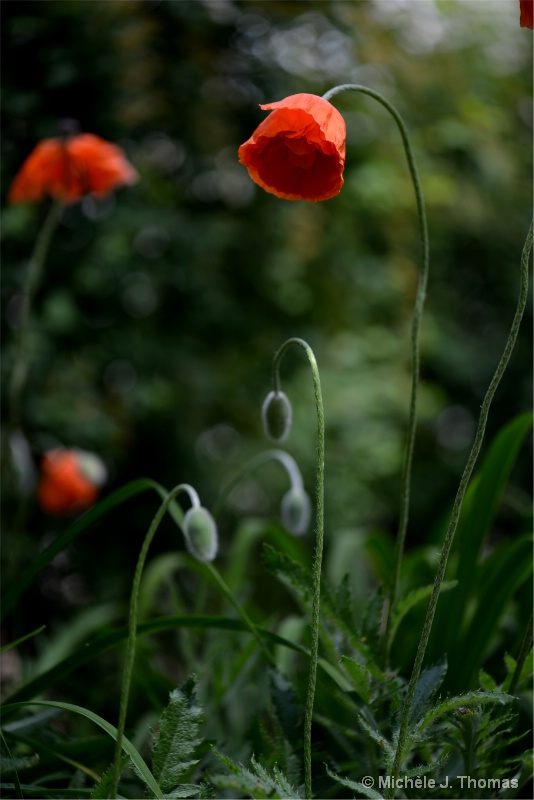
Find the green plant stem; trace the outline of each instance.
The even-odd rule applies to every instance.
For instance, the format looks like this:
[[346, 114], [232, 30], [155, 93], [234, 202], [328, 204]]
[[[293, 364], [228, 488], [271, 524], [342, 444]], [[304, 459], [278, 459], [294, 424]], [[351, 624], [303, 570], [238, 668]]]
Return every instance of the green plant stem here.
[[382, 634], [384, 661], [386, 665], [389, 659], [391, 611], [397, 600], [401, 566], [408, 523], [412, 464], [417, 422], [418, 392], [420, 365], [420, 331], [429, 273], [429, 241], [424, 199], [415, 159], [407, 128], [401, 116], [394, 106], [379, 93], [364, 86], [356, 84], [343, 84], [328, 91], [323, 97], [327, 100], [344, 91], [356, 91], [371, 96], [387, 109], [394, 119], [400, 132], [415, 193], [418, 215], [422, 259], [412, 323], [411, 339], [412, 343], [412, 379], [407, 436], [402, 471], [399, 522], [396, 540], [393, 573], [387, 599], [385, 624]]
[[14, 431], [20, 427], [21, 415], [21, 401], [29, 370], [30, 356], [30, 333], [29, 326], [34, 299], [41, 277], [43, 267], [58, 220], [61, 206], [59, 202], [54, 201], [51, 206], [36, 240], [33, 252], [30, 258], [23, 293], [20, 322], [15, 343], [14, 362], [8, 389], [8, 423], [10, 431]]
[[523, 637], [516, 665], [509, 689], [509, 694], [515, 694], [524, 664], [532, 646], [533, 632], [534, 612], [532, 611]]
[[311, 751], [312, 720], [316, 682], [318, 658], [321, 577], [324, 531], [324, 411], [319, 373], [315, 357], [311, 348], [303, 339], [291, 338], [285, 342], [275, 354], [272, 367], [273, 391], [280, 391], [279, 367], [282, 356], [291, 345], [296, 344], [305, 350], [312, 370], [317, 416], [318, 435], [317, 456], [316, 523], [316, 546], [313, 565], [312, 582], [313, 582], [310, 661], [308, 686], [304, 727], [305, 799], [310, 800], [312, 795], [312, 774]]
[[120, 766], [122, 747], [122, 742], [124, 735], [131, 680], [135, 656], [138, 613], [138, 601], [140, 585], [144, 566], [150, 545], [159, 526], [165, 514], [176, 495], [183, 491], [188, 492], [194, 505], [198, 505], [198, 497], [188, 484], [180, 484], [171, 490], [161, 504], [153, 519], [142, 546], [138, 559], [134, 575], [129, 612], [129, 630], [121, 690], [120, 707], [113, 767], [113, 775], [110, 798], [115, 798], [117, 794], [120, 772]]
[[[392, 786], [399, 776], [401, 766], [407, 750], [408, 728], [409, 715], [427, 646], [450, 551], [458, 523], [464, 497], [476, 462], [482, 446], [488, 415], [492, 400], [510, 359], [518, 334], [528, 294], [528, 277], [529, 259], [533, 238], [533, 225], [531, 224], [523, 250], [521, 261], [521, 277], [518, 303], [504, 351], [484, 398], [473, 445], [464, 470], [453, 506], [446, 536], [440, 556], [433, 590], [430, 600], [402, 712], [394, 762]], [[393, 793], [386, 796], [392, 798]]]
[[276, 662], [273, 656], [266, 646], [264, 641], [257, 628], [248, 615], [224, 580], [222, 576], [212, 563], [205, 563], [205, 569], [207, 570], [224, 594], [241, 617], [243, 621], [259, 644], [262, 651], [272, 667], [276, 669]]

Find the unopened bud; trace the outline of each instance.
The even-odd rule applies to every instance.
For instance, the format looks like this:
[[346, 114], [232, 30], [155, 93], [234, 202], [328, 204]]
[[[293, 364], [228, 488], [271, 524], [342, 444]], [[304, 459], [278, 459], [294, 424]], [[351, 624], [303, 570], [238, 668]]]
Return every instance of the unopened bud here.
[[263, 428], [266, 435], [269, 439], [278, 442], [284, 441], [288, 436], [291, 428], [292, 416], [292, 407], [288, 398], [284, 392], [280, 391], [270, 391], [263, 404], [262, 411]]
[[310, 499], [307, 493], [301, 488], [296, 488], [292, 487], [284, 496], [281, 503], [281, 512], [282, 522], [289, 532], [297, 536], [305, 534], [310, 524], [312, 508]]
[[184, 535], [187, 547], [191, 555], [198, 560], [202, 562], [210, 562], [214, 560], [217, 554], [218, 548], [218, 537], [216, 524], [212, 516], [208, 510], [202, 507], [194, 507], [189, 509], [184, 518], [183, 527]]

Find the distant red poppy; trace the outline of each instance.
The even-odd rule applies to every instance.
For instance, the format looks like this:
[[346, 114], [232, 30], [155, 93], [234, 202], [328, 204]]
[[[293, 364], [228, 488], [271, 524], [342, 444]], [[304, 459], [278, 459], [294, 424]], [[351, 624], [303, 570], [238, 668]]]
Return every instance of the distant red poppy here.
[[99, 486], [105, 478], [105, 469], [99, 459], [92, 454], [77, 450], [69, 450], [59, 448], [48, 451], [41, 462], [41, 474], [37, 492], [38, 502], [42, 509], [49, 514], [60, 516], [73, 514], [83, 510], [95, 502], [99, 493]]
[[138, 175], [119, 147], [93, 134], [80, 134], [64, 139], [56, 138], [44, 140], [38, 144], [23, 164], [11, 186], [8, 197], [10, 203], [19, 203], [37, 201], [48, 195], [63, 201], [73, 201], [89, 193], [105, 195], [122, 185], [131, 184], [137, 181]]
[[317, 201], [330, 199], [339, 193], [343, 185], [343, 174], [346, 144], [346, 126], [342, 116], [333, 105], [321, 97], [311, 94], [302, 93], [290, 96], [281, 101], [259, 106], [272, 112], [257, 128], [248, 141], [241, 145], [238, 153], [240, 162], [245, 165], [251, 178], [265, 190], [283, 199]]
[[519, 0], [520, 4], [520, 26], [529, 28], [534, 29], [534, 0]]

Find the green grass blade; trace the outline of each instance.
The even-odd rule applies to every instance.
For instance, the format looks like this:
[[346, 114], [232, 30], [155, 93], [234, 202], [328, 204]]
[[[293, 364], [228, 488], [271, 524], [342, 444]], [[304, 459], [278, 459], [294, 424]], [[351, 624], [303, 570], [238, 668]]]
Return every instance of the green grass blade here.
[[[87, 709], [73, 704], [56, 701], [37, 701], [33, 700], [29, 702], [20, 702], [8, 705], [4, 707], [4, 712], [26, 707], [28, 705], [37, 705], [58, 708], [65, 711], [76, 713], [85, 717], [100, 727], [114, 739], [116, 739], [117, 729], [101, 717]], [[163, 794], [146, 763], [133, 744], [123, 736], [122, 747], [131, 759], [137, 770], [158, 800], [163, 800]]]
[[12, 642], [0, 647], [0, 654], [20, 644], [28, 639], [33, 637], [44, 631], [47, 625], [42, 625], [42, 626]]
[[2, 603], [1, 620], [6, 616], [16, 603], [19, 597], [33, 581], [41, 570], [57, 553], [61, 551], [80, 534], [95, 522], [114, 508], [134, 496], [150, 489], [155, 490], [163, 499], [169, 493], [161, 486], [152, 480], [143, 478], [133, 481], [118, 489], [76, 520], [69, 528], [64, 531], [46, 548], [17, 580], [17, 584], [7, 593]]
[[450, 573], [446, 577], [458, 580], [458, 585], [449, 596], [440, 598], [427, 656], [428, 660], [435, 660], [445, 652], [452, 653], [458, 640], [466, 610], [473, 592], [473, 577], [484, 540], [491, 529], [501, 497], [524, 440], [532, 427], [533, 418], [530, 412], [518, 416], [503, 427], [491, 443], [483, 463], [466, 495], [452, 550], [458, 554], [458, 563], [456, 574]]
[[479, 669], [482, 665], [500, 621], [511, 599], [532, 573], [532, 537], [528, 535], [502, 545], [496, 549], [480, 569], [480, 581], [473, 581], [477, 586], [477, 609], [467, 629], [457, 642], [454, 651], [454, 661], [451, 655], [449, 680], [454, 688], [469, 688], [475, 685]]
[[[122, 627], [96, 635], [93, 640], [45, 672], [36, 676], [5, 699], [6, 704], [27, 701], [56, 685], [68, 675], [100, 654], [126, 639], [128, 635], [128, 627]], [[137, 632], [139, 636], [158, 633], [180, 627], [228, 630], [236, 632], [244, 632], [250, 634], [248, 627], [240, 620], [215, 616], [193, 615], [163, 617], [139, 624]], [[281, 645], [308, 656], [309, 653], [307, 649], [265, 629], [256, 627], [261, 636], [274, 644]], [[332, 664], [322, 670], [332, 678], [332, 673], [339, 674], [338, 670]], [[339, 675], [339, 679], [343, 682], [343, 676]], [[4, 718], [8, 715], [4, 708]]]

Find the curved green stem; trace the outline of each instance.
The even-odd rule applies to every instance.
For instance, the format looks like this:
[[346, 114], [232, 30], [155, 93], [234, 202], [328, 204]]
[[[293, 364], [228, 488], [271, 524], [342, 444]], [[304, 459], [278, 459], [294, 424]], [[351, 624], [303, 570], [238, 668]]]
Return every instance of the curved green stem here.
[[294, 460], [287, 452], [277, 449], [272, 449], [263, 452], [254, 457], [239, 470], [222, 489], [220, 496], [213, 510], [213, 515], [216, 519], [221, 512], [225, 502], [239, 482], [263, 465], [269, 462], [275, 460], [282, 464], [285, 469], [290, 481], [292, 487], [302, 489], [303, 485], [302, 477], [298, 466]]
[[428, 642], [441, 587], [444, 577], [448, 558], [456, 530], [464, 497], [476, 462], [482, 446], [488, 415], [492, 400], [510, 359], [518, 334], [528, 294], [528, 267], [533, 238], [533, 226], [532, 223], [522, 252], [520, 289], [518, 303], [504, 351], [487, 391], [483, 402], [473, 445], [461, 479], [451, 514], [451, 518], [440, 557], [432, 594], [430, 600], [401, 717], [394, 764], [392, 786], [399, 775], [401, 766], [408, 749], [408, 719]]
[[356, 84], [343, 84], [328, 91], [323, 97], [327, 100], [344, 91], [357, 91], [371, 96], [387, 109], [394, 119], [400, 132], [415, 193], [418, 215], [422, 260], [413, 317], [411, 334], [412, 346], [412, 382], [407, 435], [402, 472], [399, 523], [395, 547], [394, 568], [387, 602], [385, 630], [383, 634], [384, 659], [387, 663], [389, 656], [391, 611], [397, 600], [401, 565], [404, 549], [408, 523], [412, 464], [417, 422], [418, 390], [420, 367], [420, 331], [429, 271], [429, 241], [424, 199], [415, 159], [407, 128], [401, 116], [394, 106], [379, 93], [364, 86]]
[[321, 574], [324, 532], [324, 412], [319, 373], [315, 357], [311, 348], [303, 339], [291, 338], [285, 342], [275, 354], [272, 368], [273, 390], [280, 391], [279, 365], [285, 352], [294, 343], [305, 349], [312, 371], [317, 415], [318, 435], [317, 458], [317, 491], [316, 514], [316, 545], [312, 577], [313, 582], [310, 659], [308, 689], [305, 713], [304, 732], [305, 799], [310, 800], [312, 791], [311, 741], [313, 709], [316, 683], [318, 657]]
[[13, 431], [20, 427], [21, 413], [21, 401], [29, 369], [30, 353], [29, 321], [35, 296], [48, 250], [59, 218], [60, 204], [55, 200], [51, 206], [36, 240], [33, 252], [30, 258], [23, 294], [20, 323], [15, 344], [15, 351], [14, 362], [8, 389], [8, 421], [9, 429]]
[[187, 484], [180, 484], [170, 491], [161, 504], [153, 519], [142, 546], [138, 559], [134, 575], [129, 614], [129, 631], [121, 690], [119, 718], [113, 767], [113, 774], [110, 798], [116, 798], [120, 774], [120, 764], [122, 748], [122, 742], [124, 735], [131, 680], [135, 656], [138, 613], [138, 602], [139, 590], [144, 566], [150, 545], [159, 526], [167, 510], [173, 501], [176, 495], [183, 491], [188, 493], [193, 506], [200, 505], [196, 492]]

